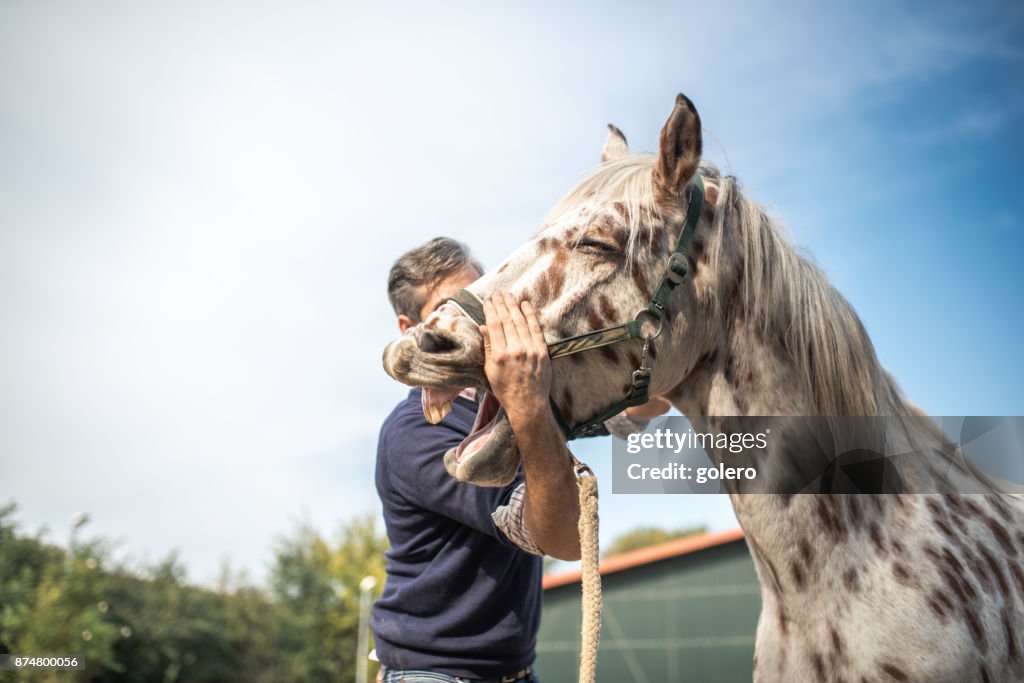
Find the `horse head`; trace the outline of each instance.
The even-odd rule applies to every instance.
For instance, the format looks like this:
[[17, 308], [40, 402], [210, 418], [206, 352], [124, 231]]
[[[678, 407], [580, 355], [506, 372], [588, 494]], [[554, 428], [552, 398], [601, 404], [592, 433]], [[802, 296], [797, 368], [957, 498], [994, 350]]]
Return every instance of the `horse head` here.
[[[566, 195], [553, 209], [538, 232], [498, 267], [466, 288], [481, 301], [495, 291], [506, 291], [533, 304], [549, 343], [636, 320], [642, 331], [639, 337], [552, 360], [552, 403], [567, 425], [588, 421], [631, 392], [633, 372], [643, 364], [650, 370], [650, 393], [666, 391], [681, 382], [680, 368], [692, 367], [706, 346], [702, 324], [690, 324], [694, 307], [702, 305], [699, 248], [684, 255], [689, 275], [670, 293], [662, 320], [637, 314], [649, 308], [687, 218], [689, 192], [686, 187], [697, 172], [702, 149], [700, 118], [690, 99], [680, 94], [661, 134], [657, 156], [630, 155], [623, 133], [610, 125], [600, 166]], [[482, 341], [477, 322], [460, 305], [449, 301], [385, 349], [383, 361], [386, 372], [403, 383], [424, 387], [424, 413], [430, 421], [440, 421], [449, 408], [449, 402], [465, 387], [487, 388]], [[470, 437], [444, 457], [449, 472], [458, 479], [484, 485], [502, 485], [513, 479], [520, 461], [515, 439], [501, 405], [487, 393]], [[643, 358], [644, 338], [654, 335], [656, 327], [662, 332], [650, 342]], [[700, 247], [701, 228], [698, 224], [695, 245]]]

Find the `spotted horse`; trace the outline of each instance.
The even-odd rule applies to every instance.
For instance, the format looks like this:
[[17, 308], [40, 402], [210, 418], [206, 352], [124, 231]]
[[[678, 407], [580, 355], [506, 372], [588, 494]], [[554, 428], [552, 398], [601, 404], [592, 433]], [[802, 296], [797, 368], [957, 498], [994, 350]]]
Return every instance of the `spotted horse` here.
[[[888, 416], [896, 419], [920, 415], [883, 368], [856, 313], [816, 267], [792, 248], [773, 219], [743, 193], [737, 181], [702, 161], [701, 120], [691, 101], [680, 94], [661, 133], [657, 155], [630, 155], [624, 136], [611, 125], [600, 165], [556, 205], [535, 235], [498, 267], [384, 350], [385, 371], [401, 382], [425, 387], [425, 411], [436, 415], [463, 387], [486, 387], [481, 336], [468, 302], [499, 290], [533, 302], [548, 341], [582, 339], [588, 351], [553, 358], [552, 403], [570, 434], [625, 400], [648, 392], [666, 397], [699, 429], [714, 431], [733, 416]], [[753, 663], [756, 681], [864, 681], [981, 682], [1024, 681], [1024, 500], [1018, 495], [807, 495], [751, 494], [733, 490], [729, 494], [755, 562], [763, 595]], [[487, 394], [471, 436], [445, 456], [452, 476], [488, 486], [508, 482], [519, 464], [515, 441], [501, 405]], [[954, 491], [965, 471], [926, 463], [916, 476], [935, 478]], [[941, 434], [920, 430], [886, 437], [932, 443], [940, 453]], [[800, 442], [778, 446], [796, 461], [803, 457]], [[602, 344], [610, 328], [617, 343]], [[710, 448], [713, 462], [727, 455]]]

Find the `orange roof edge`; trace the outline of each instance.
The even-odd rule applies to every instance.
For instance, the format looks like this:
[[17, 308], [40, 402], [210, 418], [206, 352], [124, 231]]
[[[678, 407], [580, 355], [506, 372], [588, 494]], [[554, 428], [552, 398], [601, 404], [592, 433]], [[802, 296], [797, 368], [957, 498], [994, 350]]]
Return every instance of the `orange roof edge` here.
[[[609, 574], [662, 560], [680, 556], [742, 539], [744, 535], [741, 528], [728, 531], [693, 535], [609, 557], [601, 561], [599, 567], [601, 575]], [[542, 586], [544, 590], [581, 581], [581, 569], [575, 569], [559, 573], [544, 576]]]

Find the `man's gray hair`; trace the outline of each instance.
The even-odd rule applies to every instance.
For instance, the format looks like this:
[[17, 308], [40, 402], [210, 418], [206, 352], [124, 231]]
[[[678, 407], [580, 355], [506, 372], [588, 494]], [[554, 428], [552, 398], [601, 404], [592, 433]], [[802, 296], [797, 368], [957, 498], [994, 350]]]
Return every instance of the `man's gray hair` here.
[[436, 237], [428, 242], [405, 253], [395, 262], [390, 271], [388, 281], [388, 297], [397, 315], [406, 315], [414, 322], [420, 322], [420, 312], [431, 289], [447, 277], [467, 267], [474, 267], [478, 273], [483, 274], [483, 269], [479, 262], [473, 258], [467, 246], [453, 239], [446, 237]]

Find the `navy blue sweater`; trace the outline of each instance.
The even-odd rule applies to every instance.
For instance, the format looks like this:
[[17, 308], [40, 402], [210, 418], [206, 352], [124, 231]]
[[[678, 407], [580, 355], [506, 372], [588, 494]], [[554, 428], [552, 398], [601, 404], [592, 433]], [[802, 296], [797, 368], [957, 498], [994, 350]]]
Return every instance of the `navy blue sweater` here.
[[490, 514], [507, 502], [518, 481], [503, 489], [480, 487], [454, 480], [443, 467], [443, 455], [470, 433], [478, 405], [462, 397], [454, 399], [452, 412], [438, 425], [430, 425], [422, 415], [420, 389], [413, 389], [384, 422], [379, 438], [375, 482], [381, 499], [390, 549], [387, 553], [387, 578], [382, 597], [375, 603], [371, 624], [380, 661], [391, 669], [424, 669], [467, 678], [498, 678], [532, 665], [541, 608], [541, 558], [524, 552], [513, 545], [495, 525]]

